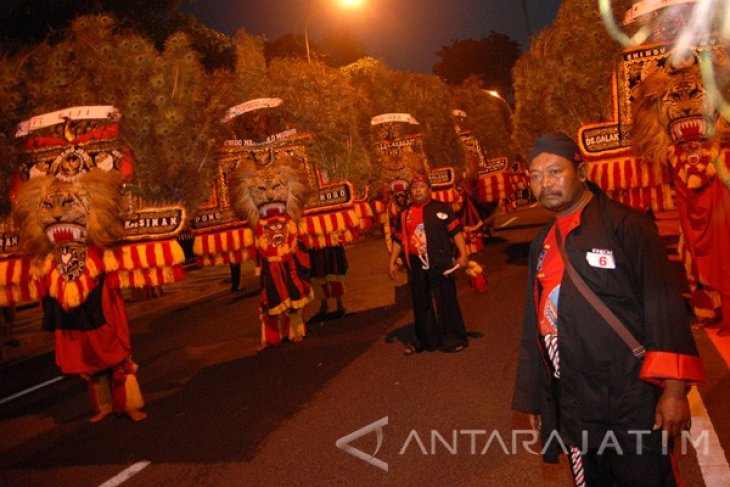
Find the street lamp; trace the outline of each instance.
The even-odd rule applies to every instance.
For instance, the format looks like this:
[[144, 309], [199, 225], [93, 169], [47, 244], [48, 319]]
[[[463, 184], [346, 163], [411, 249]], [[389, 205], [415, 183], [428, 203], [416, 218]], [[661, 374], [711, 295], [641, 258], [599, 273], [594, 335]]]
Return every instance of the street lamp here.
[[[307, 17], [305, 21], [304, 28], [304, 36], [307, 58], [307, 62], [311, 63], [310, 49], [308, 33], [308, 26], [309, 22], [316, 12], [311, 12]], [[344, 9], [349, 10], [354, 10], [358, 8], [363, 4], [363, 0], [337, 0], [337, 4]]]
[[487, 90], [485, 89], [484, 91], [491, 96], [500, 100], [504, 103], [508, 110], [511, 117], [513, 114], [512, 109], [506, 100], [500, 95], [498, 91], [494, 90]]
[[512, 126], [511, 125], [514, 115], [513, 111], [511, 107], [507, 101], [500, 95], [498, 91], [494, 90], [488, 90], [484, 89], [483, 91], [492, 97], [499, 99], [504, 105], [507, 108], [509, 117], [508, 125]]

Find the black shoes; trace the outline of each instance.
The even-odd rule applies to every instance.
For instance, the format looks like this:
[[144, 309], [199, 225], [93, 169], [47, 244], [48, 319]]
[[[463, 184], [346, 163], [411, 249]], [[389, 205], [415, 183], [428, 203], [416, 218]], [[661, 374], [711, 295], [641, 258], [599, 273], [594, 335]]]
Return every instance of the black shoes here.
[[455, 346], [449, 347], [445, 347], [444, 346], [443, 351], [447, 353], [458, 353], [464, 351], [466, 347], [465, 345], [457, 345]]

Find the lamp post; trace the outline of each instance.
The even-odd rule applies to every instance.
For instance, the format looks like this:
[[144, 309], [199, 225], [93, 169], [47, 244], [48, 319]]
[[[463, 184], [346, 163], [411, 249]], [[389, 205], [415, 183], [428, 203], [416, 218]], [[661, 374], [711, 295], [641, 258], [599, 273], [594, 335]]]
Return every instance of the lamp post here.
[[304, 35], [306, 51], [308, 65], [309, 64], [311, 63], [310, 50], [308, 34], [308, 24], [313, 14], [310, 14], [305, 21], [304, 28]]
[[[308, 27], [309, 22], [316, 12], [311, 12], [307, 17], [304, 24], [304, 35], [305, 45], [307, 57], [307, 62], [311, 64], [310, 46], [309, 44]], [[337, 0], [337, 4], [344, 9], [349, 10], [353, 10], [359, 8], [362, 4], [364, 0]]]
[[508, 114], [508, 122], [507, 120], [508, 132], [512, 133], [511, 132], [513, 127], [512, 127], [514, 116], [513, 110], [507, 101], [500, 95], [498, 91], [494, 90], [486, 90], [482, 90], [492, 97], [496, 98], [501, 101], [503, 105], [507, 108]]
[[507, 101], [500, 95], [498, 91], [494, 90], [490, 90], [482, 89], [486, 94], [501, 101], [507, 110], [507, 114], [508, 118], [505, 122], [505, 126], [508, 137], [510, 137], [514, 129], [513, 123], [514, 115], [513, 111], [511, 107]]
[[502, 101], [507, 108], [507, 109], [509, 113], [511, 119], [513, 115], [513, 113], [512, 109], [506, 100], [500, 95], [498, 91], [494, 90], [484, 90], [487, 94]]

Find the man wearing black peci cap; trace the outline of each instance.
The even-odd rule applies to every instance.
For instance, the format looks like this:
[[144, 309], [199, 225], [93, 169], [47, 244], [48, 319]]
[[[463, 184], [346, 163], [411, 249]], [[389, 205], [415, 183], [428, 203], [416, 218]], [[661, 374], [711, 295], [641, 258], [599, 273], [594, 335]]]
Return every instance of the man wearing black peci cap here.
[[[454, 271], [457, 265], [465, 269], [468, 257], [461, 223], [449, 205], [443, 202], [431, 199], [430, 181], [426, 175], [417, 175], [411, 180], [409, 188], [413, 203], [399, 214], [393, 233], [393, 244], [389, 260], [388, 275], [393, 280], [397, 274], [397, 259], [401, 255], [407, 270], [412, 299], [416, 341], [406, 347], [405, 354], [411, 354], [441, 348], [447, 352], [460, 352], [467, 346], [468, 340], [456, 292]], [[454, 246], [459, 253], [454, 256]]]
[[689, 385], [704, 380], [704, 370], [694, 343], [680, 289], [651, 219], [608, 198], [596, 185], [586, 180], [586, 166], [574, 141], [563, 133], [549, 133], [538, 138], [531, 152], [528, 167], [531, 190], [542, 205], [557, 216], [540, 231], [530, 248], [528, 287], [512, 409], [528, 413], [531, 426], [542, 434], [544, 461], [555, 462], [560, 451], [567, 454], [576, 485], [664, 486], [676, 484], [670, 456], [662, 453], [662, 435], [672, 439], [689, 427], [690, 415], [686, 392]]

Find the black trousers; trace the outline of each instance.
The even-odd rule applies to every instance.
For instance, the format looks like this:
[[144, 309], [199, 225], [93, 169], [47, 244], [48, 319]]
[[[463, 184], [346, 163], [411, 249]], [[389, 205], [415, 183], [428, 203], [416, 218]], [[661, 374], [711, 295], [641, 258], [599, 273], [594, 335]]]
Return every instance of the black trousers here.
[[595, 450], [589, 450], [582, 457], [583, 466], [585, 474], [585, 483], [587, 487], [676, 487], [677, 483], [674, 469], [672, 464], [673, 458], [660, 452], [647, 452], [640, 454], [624, 452], [622, 455], [615, 451], [606, 450], [599, 456]]
[[413, 308], [417, 345], [428, 350], [434, 350], [440, 347], [451, 348], [459, 346], [466, 346], [468, 341], [463, 319], [457, 298], [455, 280], [453, 276], [445, 277], [438, 271], [428, 270], [423, 270], [418, 261], [412, 263], [413, 268], [408, 272]]
[[[588, 449], [576, 459], [569, 452], [567, 456], [575, 486], [582, 487], [678, 487], [678, 473], [675, 466], [673, 454], [673, 442], [671, 438], [666, 454], [656, 447], [651, 448], [645, 443], [642, 452], [633, 452], [612, 448], [610, 444], [599, 455], [597, 449]], [[553, 400], [555, 406], [556, 430], [560, 431], [560, 395], [559, 380], [552, 380], [551, 385]], [[545, 358], [548, 364], [552, 365], [545, 350]]]

